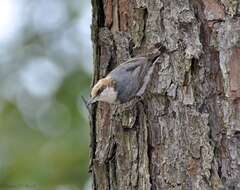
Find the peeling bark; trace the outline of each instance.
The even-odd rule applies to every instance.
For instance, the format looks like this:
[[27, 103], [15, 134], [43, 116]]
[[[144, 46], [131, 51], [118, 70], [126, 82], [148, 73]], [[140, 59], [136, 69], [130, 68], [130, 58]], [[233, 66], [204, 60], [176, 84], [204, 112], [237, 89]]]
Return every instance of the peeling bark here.
[[94, 45], [94, 72], [93, 85], [99, 79], [105, 76], [115, 67], [131, 57], [139, 55], [144, 55], [153, 47], [163, 43], [165, 48], [160, 57], [159, 62], [155, 67], [152, 75], [151, 82], [142, 101], [122, 112], [118, 111], [113, 115], [114, 106], [99, 102], [93, 109], [91, 132], [91, 170], [93, 178], [93, 190], [108, 190], [112, 189], [125, 190], [146, 190], [169, 189], [173, 190], [188, 189], [198, 190], [240, 189], [240, 32], [240, 2], [236, 0], [229, 1], [225, 0], [135, 0], [131, 1], [121, 0], [92, 0], [93, 10], [92, 38]]

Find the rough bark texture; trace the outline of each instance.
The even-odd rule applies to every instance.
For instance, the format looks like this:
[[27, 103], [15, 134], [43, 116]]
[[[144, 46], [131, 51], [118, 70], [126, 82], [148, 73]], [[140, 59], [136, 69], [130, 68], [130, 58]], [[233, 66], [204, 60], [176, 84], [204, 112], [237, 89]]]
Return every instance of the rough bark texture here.
[[114, 189], [123, 190], [168, 190], [197, 190], [240, 189], [240, 4], [238, 0], [102, 0], [92, 0], [93, 10], [92, 37], [94, 45], [94, 61], [95, 69], [93, 83], [104, 76], [117, 65], [130, 58], [146, 52], [158, 43], [163, 44], [166, 49], [161, 55], [159, 62], [156, 66], [144, 100], [132, 108], [119, 114], [112, 119], [112, 107], [105, 103], [99, 103], [94, 107], [92, 127], [92, 155], [91, 169], [93, 178], [93, 190], [107, 190]]

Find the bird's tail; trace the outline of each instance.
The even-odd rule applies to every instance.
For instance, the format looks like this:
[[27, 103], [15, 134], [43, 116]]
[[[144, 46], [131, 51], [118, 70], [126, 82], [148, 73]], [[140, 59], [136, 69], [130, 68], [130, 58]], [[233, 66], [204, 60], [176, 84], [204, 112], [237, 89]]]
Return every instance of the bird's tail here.
[[157, 44], [152, 48], [149, 49], [147, 55], [146, 53], [146, 57], [148, 57], [149, 62], [153, 64], [156, 64], [158, 61], [161, 54], [166, 51], [166, 49], [164, 45], [160, 43]]

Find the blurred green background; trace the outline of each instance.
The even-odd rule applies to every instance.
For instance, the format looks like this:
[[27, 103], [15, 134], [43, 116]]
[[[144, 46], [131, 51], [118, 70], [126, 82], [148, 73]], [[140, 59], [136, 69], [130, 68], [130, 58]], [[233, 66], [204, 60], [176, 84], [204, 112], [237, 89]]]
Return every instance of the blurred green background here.
[[89, 136], [88, 115], [80, 96], [88, 97], [92, 68], [92, 54], [90, 34], [91, 14], [91, 5], [89, 0], [0, 0], [0, 7], [0, 123], [0, 190], [16, 189], [21, 190], [89, 190], [91, 182], [88, 172], [89, 146]]

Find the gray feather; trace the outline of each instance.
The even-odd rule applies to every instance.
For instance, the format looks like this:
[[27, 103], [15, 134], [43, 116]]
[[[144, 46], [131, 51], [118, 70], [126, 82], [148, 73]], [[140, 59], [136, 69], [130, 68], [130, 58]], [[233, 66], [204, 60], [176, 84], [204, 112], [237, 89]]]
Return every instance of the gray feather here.
[[[137, 95], [141, 95], [145, 89], [141, 88], [143, 87], [146, 88], [146, 78], [144, 77], [148, 76], [148, 72], [154, 69], [150, 69], [153, 65], [147, 58], [143, 57], [137, 57], [139, 58], [135, 58], [128, 60], [129, 61], [123, 63], [109, 73], [109, 75], [112, 79], [116, 81], [116, 89], [118, 93], [117, 97], [120, 101], [122, 103], [129, 101], [132, 98]], [[138, 93], [140, 89], [141, 93]]]

